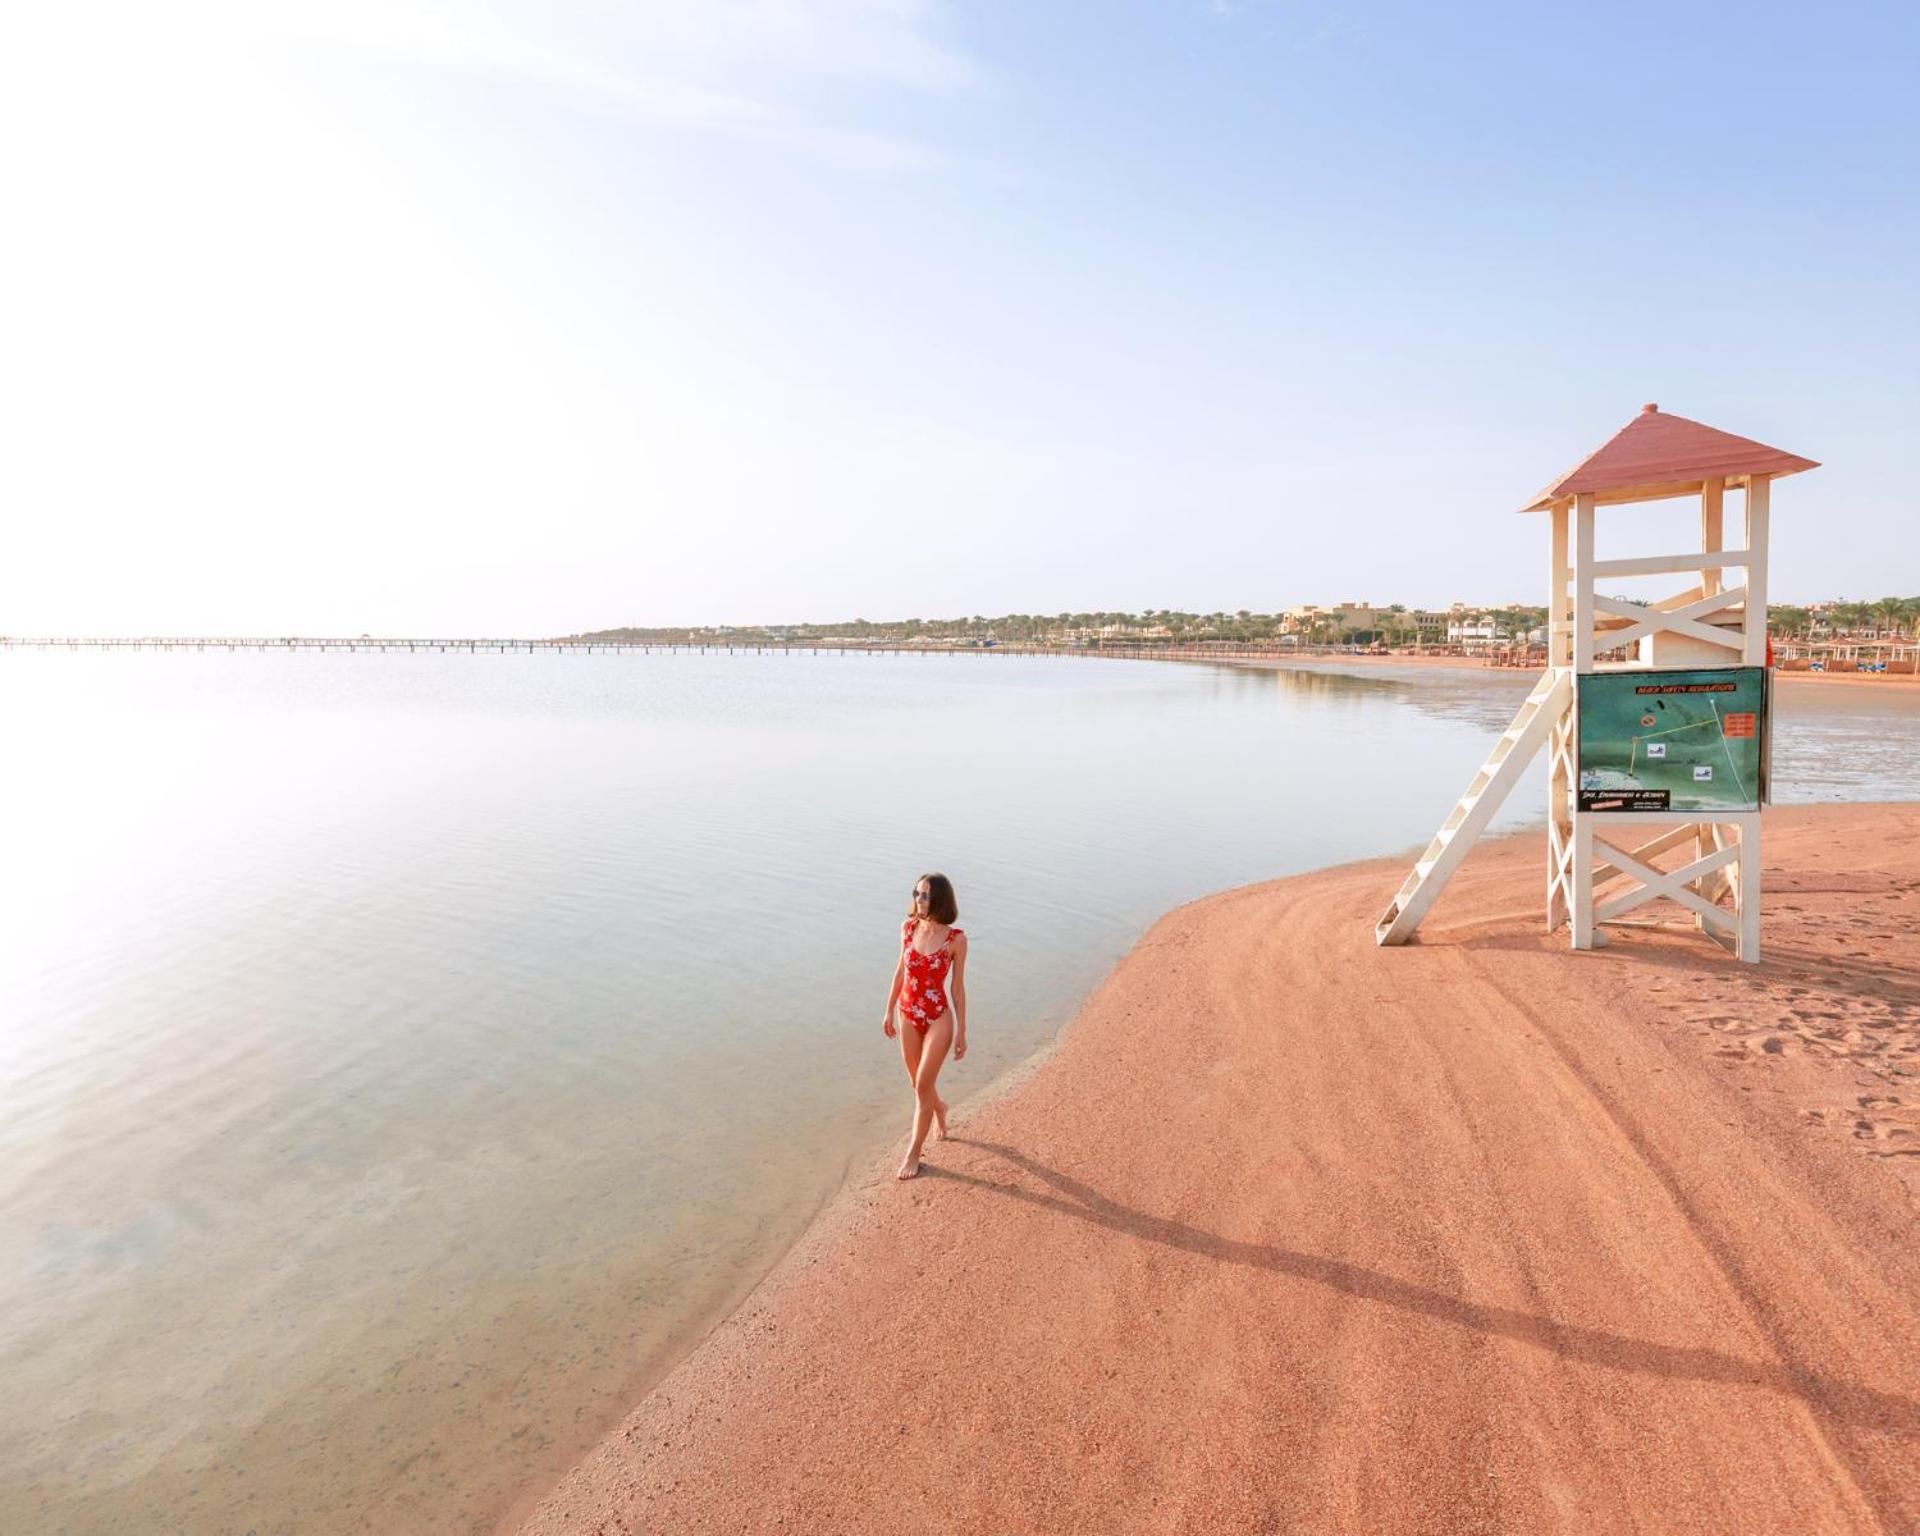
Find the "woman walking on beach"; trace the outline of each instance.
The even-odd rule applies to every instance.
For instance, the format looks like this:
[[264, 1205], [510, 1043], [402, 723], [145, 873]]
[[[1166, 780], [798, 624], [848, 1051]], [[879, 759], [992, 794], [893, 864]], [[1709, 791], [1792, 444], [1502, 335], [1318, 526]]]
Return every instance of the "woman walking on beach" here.
[[919, 1172], [923, 1147], [931, 1129], [945, 1139], [947, 1104], [937, 1093], [937, 1076], [950, 1048], [956, 1062], [966, 1055], [966, 998], [963, 978], [968, 939], [956, 925], [957, 903], [951, 882], [942, 874], [928, 873], [915, 884], [911, 907], [900, 931], [901, 947], [887, 1002], [882, 1031], [890, 1038], [896, 1034], [895, 1013], [906, 1027], [898, 1029], [903, 1061], [916, 1093], [911, 1145], [896, 1175], [900, 1180], [915, 1178]]

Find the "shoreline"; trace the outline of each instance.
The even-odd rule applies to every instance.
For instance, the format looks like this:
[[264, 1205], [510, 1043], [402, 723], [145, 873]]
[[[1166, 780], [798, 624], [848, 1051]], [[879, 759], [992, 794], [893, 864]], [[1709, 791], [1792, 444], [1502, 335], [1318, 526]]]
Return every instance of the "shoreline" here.
[[[1920, 1162], [1920, 1120], [1912, 1088], [1920, 1088], [1920, 1031], [1905, 993], [1891, 1000], [1868, 965], [1839, 977], [1821, 969], [1824, 952], [1800, 956], [1788, 936], [1815, 923], [1809, 913], [1823, 901], [1838, 907], [1817, 920], [1845, 927], [1868, 899], [1920, 904], [1920, 853], [1905, 859], [1880, 847], [1885, 888], [1823, 896], [1770, 868], [1785, 855], [1789, 868], [1877, 848], [1889, 817], [1912, 831], [1911, 844], [1920, 848], [1920, 807], [1883, 806], [1788, 809], [1769, 813], [1769, 962], [1741, 969], [1698, 942], [1667, 934], [1631, 932], [1598, 956], [1571, 957], [1525, 920], [1523, 896], [1535, 897], [1539, 835], [1522, 833], [1479, 849], [1430, 917], [1421, 943], [1397, 952], [1354, 943], [1375, 888], [1383, 901], [1397, 876], [1398, 860], [1373, 860], [1210, 896], [1171, 911], [1152, 926], [1045, 1047], [956, 1110], [954, 1142], [932, 1149], [928, 1174], [909, 1187], [892, 1181], [893, 1144], [865, 1164], [855, 1164], [797, 1241], [748, 1291], [743, 1302], [654, 1385], [624, 1422], [544, 1498], [522, 1528], [530, 1536], [603, 1529], [773, 1529], [778, 1515], [803, 1529], [830, 1508], [835, 1529], [883, 1529], [901, 1513], [891, 1499], [932, 1461], [966, 1523], [1006, 1528], [1037, 1522], [1052, 1528], [1090, 1528], [1094, 1508], [1113, 1513], [1117, 1496], [1134, 1515], [1111, 1522], [1121, 1529], [1199, 1528], [1203, 1505], [1208, 1519], [1252, 1517], [1247, 1487], [1233, 1493], [1244, 1505], [1224, 1509], [1222, 1484], [1181, 1459], [1205, 1456], [1171, 1423], [1156, 1423], [1155, 1395], [1196, 1363], [1238, 1381], [1247, 1366], [1209, 1330], [1208, 1321], [1241, 1309], [1249, 1320], [1269, 1315], [1246, 1294], [1248, 1253], [1277, 1251], [1258, 1234], [1221, 1231], [1285, 1192], [1327, 1180], [1328, 1161], [1296, 1131], [1273, 1146], [1245, 1131], [1245, 1120], [1200, 1121], [1197, 1137], [1162, 1143], [1184, 1106], [1167, 1101], [1160, 1049], [1195, 1045], [1194, 1059], [1262, 1043], [1257, 1015], [1229, 1042], [1205, 1034], [1218, 1025], [1185, 1016], [1181, 988], [1204, 987], [1235, 951], [1215, 945], [1211, 928], [1239, 923], [1278, 902], [1283, 920], [1317, 943], [1342, 950], [1352, 970], [1335, 976], [1309, 974], [1307, 991], [1326, 1009], [1345, 1008], [1353, 970], [1366, 970], [1361, 990], [1422, 981], [1414, 998], [1396, 1000], [1420, 1021], [1443, 1018], [1456, 1006], [1467, 1015], [1513, 1013], [1498, 1052], [1484, 1064], [1517, 1093], [1539, 1061], [1581, 1055], [1585, 1043], [1576, 1031], [1544, 1059], [1536, 1052], [1548, 1025], [1526, 1019], [1527, 1005], [1553, 988], [1506, 996], [1497, 976], [1474, 969], [1503, 954], [1564, 984], [1600, 965], [1617, 974], [1623, 961], [1637, 962], [1635, 985], [1671, 989], [1681, 977], [1708, 990], [1761, 991], [1779, 1020], [1762, 1026], [1750, 1007], [1692, 1019], [1694, 1040], [1669, 1040], [1637, 993], [1625, 1024], [1594, 1022], [1617, 1036], [1610, 1049], [1635, 1052], [1650, 1071], [1687, 1088], [1670, 1115], [1642, 1135], [1665, 1135], [1669, 1118], [1693, 1119], [1700, 1136], [1736, 1142], [1709, 1126], [1689, 1096], [1733, 1097], [1710, 1112], [1760, 1111], [1745, 1128], [1766, 1156], [1745, 1145], [1808, 1221], [1813, 1210], [1849, 1229], [1835, 1243], [1865, 1252], [1868, 1274], [1850, 1273], [1847, 1284], [1880, 1295], [1890, 1323], [1920, 1347], [1920, 1291], [1908, 1249], [1903, 1270], [1887, 1242], [1910, 1241]], [[1357, 1200], [1384, 1207], [1389, 1265], [1328, 1257], [1344, 1244], [1332, 1240], [1293, 1255], [1303, 1269], [1279, 1275], [1344, 1303], [1396, 1314], [1394, 1332], [1445, 1307], [1487, 1310], [1464, 1296], [1446, 1261], [1417, 1281], [1399, 1272], [1422, 1256], [1489, 1249], [1490, 1268], [1467, 1292], [1512, 1280], [1512, 1260], [1479, 1228], [1468, 1189], [1454, 1190], [1456, 1227], [1436, 1248], [1404, 1248], [1391, 1229], [1412, 1216], [1391, 1181], [1363, 1185]], [[1720, 1426], [1717, 1440], [1746, 1447], [1740, 1454], [1799, 1467], [1795, 1489], [1782, 1487], [1776, 1507], [1817, 1523], [1843, 1508], [1830, 1471], [1782, 1449], [1787, 1420], [1765, 1414], [1763, 1441], [1750, 1400], [1741, 1423]], [[904, 1282], [915, 1296], [931, 1285], [969, 1316], [988, 1320], [970, 1341], [940, 1340], [942, 1357], [929, 1372], [904, 1368], [915, 1344], [900, 1312], [875, 1301]], [[1265, 1511], [1314, 1509], [1343, 1529], [1399, 1529], [1392, 1511], [1417, 1507], [1393, 1501], [1359, 1522], [1351, 1506], [1318, 1503], [1310, 1482], [1282, 1489], [1284, 1469], [1269, 1468], [1261, 1481]], [[1113, 1310], [1131, 1284], [1160, 1303], [1161, 1314], [1178, 1311], [1187, 1347], [1168, 1356]], [[1871, 1511], [1854, 1503], [1853, 1516], [1896, 1510], [1902, 1497], [1871, 1444], [1840, 1458], [1857, 1493], [1864, 1487]], [[1169, 1254], [1201, 1266], [1195, 1279], [1227, 1292], [1200, 1316], [1186, 1315], [1177, 1295], [1154, 1283]], [[1099, 1445], [1054, 1444], [1055, 1456], [1024, 1461], [1018, 1434], [1003, 1443], [1009, 1422], [1056, 1441], [1090, 1415], [1101, 1424]], [[1345, 1201], [1308, 1202], [1279, 1221], [1289, 1234], [1308, 1216], [1335, 1229], [1321, 1236], [1352, 1238], [1353, 1195]], [[1480, 1345], [1521, 1354], [1505, 1368], [1538, 1369], [1539, 1338], [1515, 1338], [1511, 1327], [1467, 1328]], [[1608, 1374], [1619, 1366], [1572, 1351], [1575, 1366], [1602, 1377], [1569, 1396], [1568, 1413], [1610, 1401]], [[1896, 1380], [1889, 1413], [1920, 1394], [1920, 1377], [1868, 1346], [1872, 1375]], [[1291, 1162], [1290, 1178], [1266, 1179], [1224, 1203], [1211, 1179], [1244, 1186], [1245, 1161]], [[1401, 1090], [1392, 1079], [1374, 1079], [1370, 1062], [1331, 1062], [1323, 1087], [1339, 1088], [1341, 1070], [1360, 1072], [1371, 1090], [1391, 1098]], [[1338, 1142], [1351, 1132], [1317, 1098], [1296, 1101], [1294, 1111]], [[1835, 1291], [1795, 1298], [1792, 1314], [1757, 1298], [1766, 1314], [1819, 1317], [1841, 1303]], [[1453, 1101], [1428, 1129], [1443, 1142], [1459, 1133], [1453, 1120], [1472, 1107]], [[1368, 1351], [1358, 1380], [1393, 1374], [1395, 1354]], [[1394, 1419], [1382, 1398], [1346, 1430], [1350, 1436]], [[1895, 1031], [1894, 1054], [1852, 1055], [1846, 1041], [1883, 1041], [1886, 1029]], [[957, 1406], [937, 1391], [938, 1380], [968, 1380], [967, 1405]], [[1192, 1091], [1233, 1103], [1236, 1092], [1205, 1075]], [[1768, 1079], [1725, 1090], [1716, 1075], [1738, 1068]], [[1447, 1172], [1446, 1149], [1415, 1146], [1412, 1151], [1435, 1162], [1427, 1178]], [[1408, 1479], [1440, 1475], [1430, 1456], [1399, 1468]], [[1622, 1322], [1621, 1339], [1684, 1328], [1669, 1316], [1664, 1330]], [[1549, 1316], [1538, 1324], [1551, 1341], [1581, 1326]], [[1581, 1187], [1582, 1206], [1604, 1207], [1617, 1190]], [[1826, 1439], [1860, 1439], [1857, 1424], [1821, 1424]], [[1784, 1119], [1770, 1101], [1781, 1094], [1811, 1102]], [[1011, 1455], [1011, 1474], [982, 1477], [983, 1460]], [[1825, 1016], [1835, 1009], [1874, 1028], [1828, 1028]], [[953, 1420], [962, 1434], [929, 1437], [928, 1417]], [[1052, 1394], [1056, 1414], [1035, 1419], [1031, 1393]], [[1477, 1422], [1470, 1403], [1448, 1401], [1441, 1415]], [[1793, 1411], [1820, 1418], [1831, 1406], [1799, 1396]], [[1828, 1340], [1824, 1347], [1849, 1356], [1847, 1370], [1859, 1375], [1858, 1349]], [[1654, 1081], [1651, 1076], [1608, 1085], [1614, 1094], [1638, 1092]], [[1021, 1361], [1052, 1360], [1044, 1379], [1027, 1380]], [[1555, 999], [1573, 1011], [1592, 1004], [1582, 980], [1579, 994]], [[827, 1473], [786, 1453], [811, 1444]], [[1213, 1455], [1241, 1426], [1212, 1426]], [[1331, 1048], [1311, 1033], [1292, 1043], [1304, 1053]], [[1685, 1209], [1700, 1209], [1704, 1196], [1668, 1188]], [[1667, 1466], [1660, 1480], [1687, 1485], [1694, 1473]], [[1113, 1117], [1128, 1117], [1138, 1133], [1114, 1139]], [[1660, 1273], [1660, 1253], [1642, 1233], [1648, 1269]], [[1438, 1005], [1427, 990], [1451, 979], [1454, 995]], [[1559, 1202], [1521, 1198], [1552, 1221]], [[1781, 1398], [1784, 1377], [1757, 1387], [1762, 1398]], [[1018, 1276], [1030, 1266], [1042, 1271], [1042, 1285], [1022, 1287]], [[1791, 1372], [1823, 1369], [1821, 1359], [1789, 1359]], [[1496, 913], [1464, 921], [1476, 895]], [[1569, 1059], [1575, 1080], [1605, 1067]], [[1409, 1286], [1419, 1293], [1410, 1313], [1393, 1299]], [[1325, 930], [1327, 898], [1341, 911], [1338, 928]], [[1760, 1268], [1753, 1260], [1728, 1272], [1751, 1280]], [[1326, 1439], [1327, 1424], [1306, 1424], [1309, 1442]], [[1428, 975], [1442, 958], [1464, 975]], [[1108, 1362], [1105, 1379], [1089, 1375], [1089, 1359]], [[1699, 1529], [1752, 1529], [1709, 1518]], [[1447, 1063], [1428, 1060], [1425, 1069], [1448, 1081]], [[1488, 1528], [1529, 1529], [1517, 1515]], [[1682, 1296], [1702, 1283], [1697, 1275], [1671, 1289]], [[1605, 1308], [1605, 1297], [1580, 1293], [1583, 1306]], [[1077, 1299], [1062, 1318], [1055, 1304], [1062, 1293]], [[1724, 1357], [1743, 1361], [1752, 1351], [1750, 1340]], [[1118, 1395], [1108, 1383], [1117, 1372], [1131, 1381]], [[1689, 1158], [1668, 1156], [1667, 1170], [1692, 1167]], [[1215, 1123], [1237, 1127], [1234, 1136], [1206, 1131]], [[1587, 1488], [1581, 1498], [1604, 1501], [1605, 1489]], [[1526, 1299], [1523, 1294], [1493, 1311], [1503, 1315]], [[1903, 937], [1876, 934], [1882, 951]], [[1870, 1162], [1860, 1155], [1865, 1143], [1882, 1154]], [[1133, 1370], [1145, 1360], [1155, 1365], [1146, 1378]], [[939, 1528], [932, 1506], [923, 1507], [930, 1528]], [[1295, 1371], [1310, 1369], [1310, 1360], [1289, 1359]], [[1342, 1445], [1338, 1436], [1322, 1448], [1323, 1457]], [[1090, 1471], [1065, 1471], [1091, 1457]], [[1914, 1074], [1898, 1085], [1888, 1072]], [[1579, 1292], [1577, 1277], [1556, 1276]], [[1594, 1504], [1603, 1527], [1611, 1516]], [[1733, 1197], [1716, 1189], [1713, 1204]], [[1764, 1098], [1741, 1097], [1765, 1086]], [[1141, 1444], [1142, 1423], [1154, 1432]]]
[[[907, 1142], [897, 1134], [848, 1155], [837, 1182], [821, 1193], [789, 1239], [769, 1246], [758, 1262], [729, 1289], [728, 1300], [688, 1321], [665, 1351], [665, 1364], [637, 1375], [633, 1402], [642, 1404], [670, 1383], [673, 1377], [753, 1304], [762, 1289], [777, 1280], [798, 1250], [812, 1242], [825, 1241], [844, 1205], [865, 1190], [894, 1183], [892, 1175]], [[1083, 998], [1036, 1048], [955, 1104], [956, 1117], [976, 1115], [1018, 1093], [1051, 1061], [1078, 1017]], [[497, 1536], [513, 1536], [533, 1529], [533, 1517], [584, 1463], [610, 1443], [631, 1414], [632, 1408], [589, 1445], [557, 1481], [550, 1478], [520, 1491], [499, 1513], [490, 1526]]]
[[[848, 1155], [837, 1182], [821, 1193], [789, 1239], [769, 1245], [756, 1264], [729, 1288], [727, 1301], [686, 1322], [665, 1350], [665, 1364], [637, 1374], [632, 1402], [642, 1403], [667, 1384], [696, 1355], [753, 1303], [761, 1289], [777, 1278], [797, 1250], [827, 1229], [843, 1205], [862, 1190], [894, 1182], [892, 1175], [907, 1141], [897, 1134]], [[1047, 1039], [952, 1107], [973, 1116], [1013, 1096], [1043, 1070], [1061, 1046], [1086, 1000], [1066, 1013]], [[513, 1536], [530, 1529], [533, 1515], [580, 1466], [608, 1443], [631, 1414], [630, 1408], [580, 1455], [557, 1482], [551, 1478], [520, 1491], [491, 1523], [496, 1536]]]
[[[1542, 668], [1533, 666], [1501, 667], [1468, 656], [1358, 655], [1279, 657], [1220, 657], [1223, 663], [1259, 670], [1359, 667], [1365, 669], [1415, 668], [1461, 672], [1479, 675], [1523, 677], [1536, 677]], [[1769, 669], [1774, 680], [1793, 684], [1810, 683], [1884, 687], [1895, 689], [1920, 688], [1920, 674], [1831, 673], [1773, 668]]]

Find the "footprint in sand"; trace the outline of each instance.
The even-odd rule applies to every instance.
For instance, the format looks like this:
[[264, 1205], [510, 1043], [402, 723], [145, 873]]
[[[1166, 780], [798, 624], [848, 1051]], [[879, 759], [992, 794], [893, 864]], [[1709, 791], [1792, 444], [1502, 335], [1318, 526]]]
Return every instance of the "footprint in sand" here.
[[1883, 1130], [1886, 1144], [1873, 1149], [1877, 1155], [1890, 1157], [1903, 1156], [1920, 1156], [1920, 1132], [1901, 1126], [1885, 1126]]

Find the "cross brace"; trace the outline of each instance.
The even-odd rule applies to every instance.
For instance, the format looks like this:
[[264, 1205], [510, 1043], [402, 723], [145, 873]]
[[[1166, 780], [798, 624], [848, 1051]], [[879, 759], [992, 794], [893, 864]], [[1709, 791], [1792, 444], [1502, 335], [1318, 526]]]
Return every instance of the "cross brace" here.
[[[1594, 843], [1596, 854], [1604, 853], [1614, 871], [1633, 877], [1640, 885], [1597, 904], [1593, 915], [1595, 923], [1608, 922], [1648, 902], [1665, 896], [1695, 913], [1704, 923], [1734, 937], [1739, 929], [1735, 915], [1703, 898], [1690, 884], [1738, 860], [1741, 852], [1737, 844], [1724, 847], [1666, 873], [1596, 837]], [[1686, 828], [1687, 836], [1693, 836], [1693, 828]]]

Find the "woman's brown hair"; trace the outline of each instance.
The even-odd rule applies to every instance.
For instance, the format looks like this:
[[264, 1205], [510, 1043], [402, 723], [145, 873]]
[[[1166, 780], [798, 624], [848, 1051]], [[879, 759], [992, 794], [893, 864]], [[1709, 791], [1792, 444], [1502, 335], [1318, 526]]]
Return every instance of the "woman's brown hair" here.
[[[952, 883], [944, 874], [930, 872], [922, 875], [915, 883], [916, 892], [920, 882], [926, 883], [929, 892], [928, 915], [931, 920], [950, 926], [956, 922], [958, 914], [957, 902]], [[918, 912], [910, 901], [909, 916], [918, 917]]]

